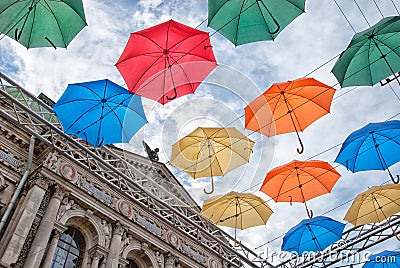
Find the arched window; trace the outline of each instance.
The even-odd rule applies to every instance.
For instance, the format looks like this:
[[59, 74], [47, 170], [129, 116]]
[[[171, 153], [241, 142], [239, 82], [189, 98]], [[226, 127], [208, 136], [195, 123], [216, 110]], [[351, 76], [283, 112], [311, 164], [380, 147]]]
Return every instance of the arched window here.
[[134, 262], [136, 261], [130, 260], [129, 259], [129, 263], [128, 268], [139, 268], [139, 266]]
[[68, 227], [68, 228], [61, 236], [58, 242], [57, 247], [55, 254], [53, 258], [51, 268], [79, 268], [82, 264], [82, 260], [85, 248], [85, 243], [84, 238], [80, 231], [72, 227]]

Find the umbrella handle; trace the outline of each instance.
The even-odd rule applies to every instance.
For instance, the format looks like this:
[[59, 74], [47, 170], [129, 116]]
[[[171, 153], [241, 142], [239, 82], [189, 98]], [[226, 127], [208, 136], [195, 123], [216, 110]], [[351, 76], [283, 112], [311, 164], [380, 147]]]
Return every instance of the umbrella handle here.
[[242, 244], [241, 241], [238, 241], [238, 244], [235, 236], [234, 243], [234, 247], [241, 247]]
[[400, 175], [393, 176], [390, 172], [389, 172], [391, 179], [394, 184], [399, 184], [400, 180]]
[[205, 188], [203, 190], [205, 194], [210, 194], [214, 192], [214, 183], [212, 175], [211, 178], [211, 188], [212, 186], [211, 191], [208, 192]]
[[313, 216], [313, 211], [308, 209], [307, 207], [306, 209], [307, 213], [309, 218], [311, 219]]
[[18, 28], [16, 28], [15, 31], [15, 37], [16, 41], [19, 41], [20, 38], [22, 33], [22, 29], [19, 33], [18, 35]]
[[271, 16], [273, 20], [277, 27], [277, 29], [276, 30], [271, 32], [272, 31], [267, 31], [271, 34], [275, 34], [279, 32], [280, 28], [281, 28], [279, 23], [277, 21], [273, 16]]
[[304, 146], [301, 139], [299, 137], [298, 139], [301, 147], [299, 148], [301, 149], [297, 148], [297, 152], [300, 154], [302, 154], [304, 151]]
[[174, 95], [171, 97], [166, 96], [167, 101], [168, 100], [172, 100], [176, 98], [177, 98], [177, 92], [175, 86], [173, 90], [174, 90]]

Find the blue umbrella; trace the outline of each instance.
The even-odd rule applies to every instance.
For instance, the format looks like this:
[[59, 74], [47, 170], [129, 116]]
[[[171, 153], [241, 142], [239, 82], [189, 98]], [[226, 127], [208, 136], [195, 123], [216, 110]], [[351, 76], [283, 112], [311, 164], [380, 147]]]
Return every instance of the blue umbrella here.
[[59, 119], [64, 129], [65, 133], [72, 134], [81, 138], [95, 146], [98, 146], [115, 143], [128, 142], [132, 137], [147, 121], [144, 112], [140, 96], [130, 94], [128, 90], [106, 79], [102, 80], [73, 84], [69, 84], [65, 91], [53, 108]]
[[369, 257], [369, 261], [362, 266], [364, 268], [391, 268], [400, 267], [400, 252], [396, 251], [389, 251], [385, 250], [385, 251], [373, 255]]
[[341, 239], [343, 231], [345, 224], [339, 222], [327, 217], [319, 216], [314, 218], [308, 219], [302, 221], [297, 225], [290, 229], [286, 234], [283, 239], [283, 243], [281, 249], [285, 251], [294, 252], [300, 255], [306, 252], [317, 251], [321, 251], [331, 245], [335, 242]]
[[369, 170], [387, 170], [391, 178], [394, 183], [399, 183], [400, 177], [398, 174], [397, 179], [392, 175], [389, 169], [390, 166], [400, 161], [400, 120], [393, 120], [384, 122], [371, 123], [358, 130], [355, 131], [349, 135], [343, 144], [335, 162], [343, 165], [353, 172]]

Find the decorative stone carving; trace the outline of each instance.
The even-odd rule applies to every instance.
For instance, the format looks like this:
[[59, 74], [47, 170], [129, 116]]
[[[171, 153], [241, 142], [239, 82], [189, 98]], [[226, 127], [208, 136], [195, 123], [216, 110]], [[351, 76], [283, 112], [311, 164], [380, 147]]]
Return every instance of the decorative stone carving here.
[[165, 268], [175, 268], [175, 263], [177, 260], [177, 258], [171, 254], [168, 254], [165, 261]]
[[208, 261], [208, 267], [211, 268], [223, 268], [223, 267], [220, 261], [217, 260], [213, 258], [210, 258]]
[[53, 151], [49, 153], [48, 153], [45, 160], [44, 161], [43, 166], [53, 171], [56, 171], [57, 169], [59, 157], [59, 155], [57, 151]]
[[133, 243], [139, 241], [134, 238], [133, 237], [131, 234], [126, 234], [125, 238], [123, 239], [123, 243], [122, 248], [124, 248], [129, 245]]
[[65, 188], [64, 188], [58, 184], [54, 186], [53, 189], [54, 190], [52, 198], [53, 197], [60, 199], [58, 200], [63, 200], [63, 197], [68, 194], [68, 193]]
[[132, 218], [133, 212], [131, 205], [125, 200], [124, 199], [120, 199], [119, 201], [118, 199], [117, 206], [118, 210], [120, 213], [128, 218]]
[[114, 223], [113, 226], [113, 235], [120, 235], [122, 236], [125, 230], [124, 226], [118, 221]]
[[5, 178], [1, 171], [0, 172], [0, 192], [7, 188], [8, 186], [8, 185], [5, 180]]
[[112, 234], [112, 227], [110, 223], [109, 223], [104, 219], [101, 220], [101, 226], [102, 224], [103, 231], [105, 238], [105, 247], [108, 248], [109, 248], [111, 240]]
[[85, 218], [92, 218], [93, 216], [94, 211], [90, 209], [86, 209], [85, 214]]
[[157, 262], [159, 268], [164, 268], [164, 264], [165, 260], [164, 254], [163, 254], [158, 251], [156, 251], [155, 254]]
[[58, 212], [57, 219], [58, 220], [60, 220], [63, 215], [69, 210], [72, 210], [77, 209], [80, 207], [76, 204], [75, 204], [74, 200], [70, 199], [70, 201], [66, 196], [63, 200]]
[[169, 243], [176, 248], [180, 248], [181, 246], [181, 242], [178, 236], [172, 231], [168, 231], [166, 234], [166, 236], [168, 243]]
[[78, 178], [76, 169], [71, 165], [68, 163], [61, 163], [59, 167], [59, 171], [61, 176], [67, 179], [67, 180], [74, 181]]
[[46, 190], [52, 185], [54, 184], [54, 181], [48, 178], [41, 173], [39, 172], [37, 172], [31, 179], [27, 185], [28, 189], [32, 187], [34, 186], [32, 185], [36, 185]]

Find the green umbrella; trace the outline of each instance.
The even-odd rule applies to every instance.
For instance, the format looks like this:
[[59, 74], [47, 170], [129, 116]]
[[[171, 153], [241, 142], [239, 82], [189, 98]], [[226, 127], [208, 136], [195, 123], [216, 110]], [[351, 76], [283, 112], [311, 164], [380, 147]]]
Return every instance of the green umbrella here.
[[388, 77], [395, 74], [400, 71], [400, 16], [386, 17], [380, 21], [374, 26], [356, 34], [354, 36], [346, 50], [342, 53], [340, 57], [333, 67], [332, 72], [336, 77], [342, 87], [355, 86], [371, 86]]
[[42, 47], [66, 47], [81, 30], [86, 25], [85, 16], [83, 8], [82, 0], [0, 0], [0, 32], [16, 40], [27, 48]]
[[237, 45], [264, 40], [274, 40], [279, 33], [291, 22], [297, 17], [305, 11], [305, 0], [208, 0], [208, 26], [219, 32], [232, 42], [233, 44]]

